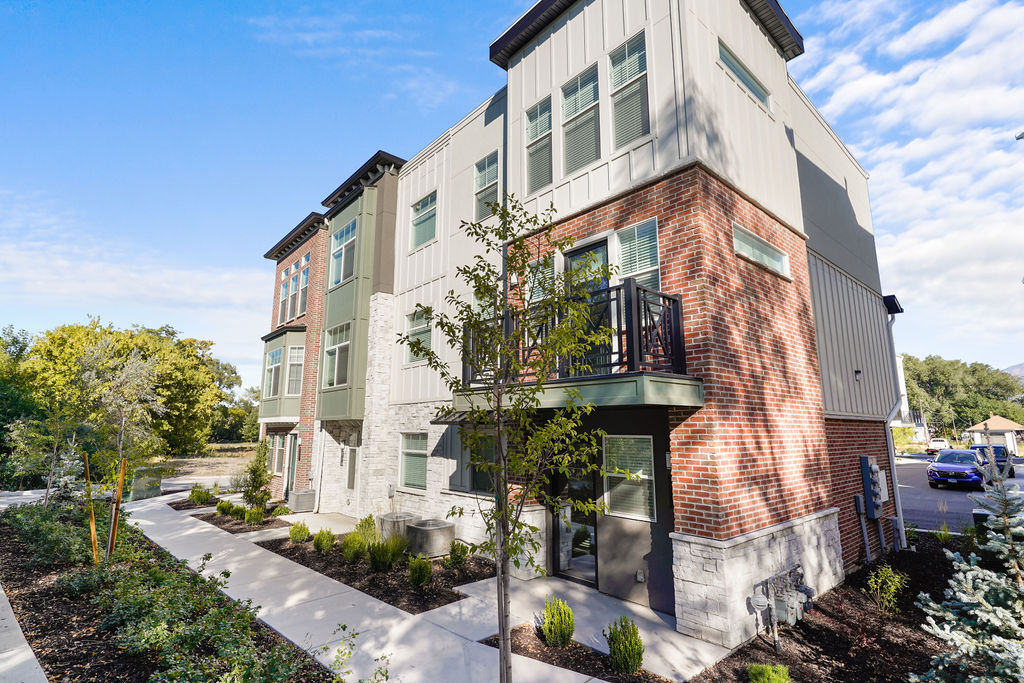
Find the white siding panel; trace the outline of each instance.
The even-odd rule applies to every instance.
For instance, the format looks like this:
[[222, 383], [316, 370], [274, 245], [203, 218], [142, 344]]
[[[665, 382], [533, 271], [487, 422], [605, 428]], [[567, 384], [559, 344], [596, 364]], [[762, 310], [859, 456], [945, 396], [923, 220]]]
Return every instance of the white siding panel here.
[[609, 45], [618, 45], [625, 41], [626, 36], [625, 29], [625, 11], [624, 4], [625, 0], [604, 0], [606, 23], [605, 21], [606, 42]]

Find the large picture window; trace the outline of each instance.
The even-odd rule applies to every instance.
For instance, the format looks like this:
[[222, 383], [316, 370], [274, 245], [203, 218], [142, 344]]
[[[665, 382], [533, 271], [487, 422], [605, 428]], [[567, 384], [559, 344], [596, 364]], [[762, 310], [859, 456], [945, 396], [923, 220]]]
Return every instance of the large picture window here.
[[610, 55], [610, 70], [615, 148], [620, 148], [650, 133], [650, 125], [646, 54], [644, 33], [640, 33], [615, 50]]
[[652, 219], [620, 230], [616, 233], [619, 241], [620, 271], [622, 277], [634, 277], [641, 286], [656, 290], [660, 290], [659, 260], [656, 219]]
[[564, 140], [564, 167], [566, 175], [572, 173], [596, 160], [600, 157], [600, 121], [598, 105], [599, 94], [597, 65], [595, 64], [562, 87], [562, 113]]
[[340, 284], [353, 276], [354, 272], [356, 241], [356, 220], [354, 219], [332, 235], [331, 244], [331, 287]]
[[283, 349], [276, 349], [269, 352], [266, 356], [265, 383], [263, 396], [266, 398], [277, 397], [280, 391], [280, 378], [282, 357]]
[[328, 329], [325, 335], [324, 388], [330, 387], [348, 385], [348, 374], [350, 335], [350, 323], [345, 323]]
[[[419, 312], [407, 315], [407, 334], [411, 340], [419, 340], [429, 350], [431, 346], [431, 328], [423, 313]], [[416, 362], [425, 359], [425, 356], [417, 355], [410, 347], [407, 356], [407, 362]]]
[[426, 490], [426, 482], [428, 446], [428, 437], [427, 433], [402, 434], [401, 467], [401, 485], [405, 487]]
[[298, 346], [296, 347], [289, 347], [288, 352], [287, 384], [286, 389], [286, 394], [292, 396], [299, 395], [301, 391], [304, 356], [304, 347]]
[[527, 192], [531, 194], [551, 184], [552, 180], [552, 150], [551, 131], [552, 127], [551, 106], [551, 98], [547, 97], [526, 112], [527, 170]]
[[498, 200], [498, 153], [496, 151], [476, 163], [474, 188], [475, 192], [475, 220], [480, 221], [494, 214], [489, 204], [495, 204]]
[[412, 206], [412, 216], [410, 248], [414, 249], [427, 243], [434, 239], [436, 232], [436, 203], [437, 195], [435, 190]]
[[[653, 441], [651, 436], [617, 436], [607, 435], [604, 439], [604, 466], [607, 473], [605, 480], [606, 503], [609, 513], [616, 516], [655, 522], [656, 518]], [[615, 473], [614, 470], [628, 471], [637, 478], [631, 479], [624, 474]]]

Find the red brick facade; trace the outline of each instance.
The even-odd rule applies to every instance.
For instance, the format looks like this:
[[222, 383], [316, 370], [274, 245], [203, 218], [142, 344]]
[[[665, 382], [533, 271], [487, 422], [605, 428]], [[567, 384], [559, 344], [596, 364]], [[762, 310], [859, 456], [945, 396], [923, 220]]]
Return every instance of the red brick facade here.
[[[272, 331], [284, 326], [306, 325], [302, 386], [299, 401], [299, 424], [291, 427], [271, 423], [266, 426], [266, 434], [280, 433], [284, 434], [297, 433], [300, 440], [297, 450], [298, 456], [295, 480], [295, 490], [307, 489], [311, 473], [314, 431], [319, 373], [319, 364], [324, 295], [326, 278], [328, 234], [326, 229], [319, 229], [278, 261], [275, 278]], [[283, 272], [308, 252], [310, 255], [310, 269], [306, 313], [279, 325], [280, 286]], [[279, 499], [283, 493], [284, 476], [274, 476], [271, 485], [273, 499]], [[287, 351], [283, 363], [287, 365]]]
[[[698, 410], [670, 409], [671, 465], [676, 531], [723, 539], [765, 527], [830, 507], [830, 479], [805, 240], [698, 166], [662, 180], [564, 223], [561, 228], [578, 239], [657, 217], [662, 291], [682, 296], [687, 373], [704, 381], [705, 406]], [[733, 222], [789, 254], [791, 277], [784, 278], [734, 254]]]
[[[893, 486], [894, 479], [888, 461], [884, 422], [826, 419], [826, 433], [832, 471], [831, 494], [834, 505], [840, 508], [839, 526], [843, 552], [843, 562], [845, 569], [861, 564], [865, 559], [863, 535], [853, 502], [854, 495], [862, 493], [863, 488], [860, 471], [860, 455], [874, 455], [879, 468], [886, 472], [889, 500], [883, 507], [884, 515], [891, 517], [896, 515]], [[874, 558], [878, 556], [880, 545], [876, 522], [868, 520], [868, 536]], [[883, 519], [883, 528], [887, 544], [892, 547], [892, 525]]]

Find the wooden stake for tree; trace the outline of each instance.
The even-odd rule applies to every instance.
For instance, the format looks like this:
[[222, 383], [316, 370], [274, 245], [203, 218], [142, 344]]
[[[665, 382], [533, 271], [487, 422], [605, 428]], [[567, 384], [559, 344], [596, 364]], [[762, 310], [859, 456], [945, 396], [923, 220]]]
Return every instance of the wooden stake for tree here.
[[84, 471], [87, 501], [89, 516], [92, 546], [94, 559], [94, 565], [99, 565], [98, 542], [94, 511], [93, 501], [91, 495], [91, 487], [89, 461], [88, 453], [83, 450]]
[[121, 505], [123, 485], [126, 469], [126, 457], [122, 456], [120, 464], [120, 469], [114, 507], [111, 514], [110, 530], [108, 540], [105, 559], [109, 562], [111, 556], [115, 545], [118, 525], [119, 513]]

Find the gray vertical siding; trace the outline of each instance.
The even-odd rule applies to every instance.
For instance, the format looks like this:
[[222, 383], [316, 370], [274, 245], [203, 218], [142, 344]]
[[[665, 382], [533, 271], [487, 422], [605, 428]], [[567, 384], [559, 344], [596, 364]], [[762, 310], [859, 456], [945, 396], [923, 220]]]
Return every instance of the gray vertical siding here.
[[[808, 254], [824, 405], [826, 415], [856, 418], [885, 418], [897, 396], [893, 378], [887, 332], [887, 318], [881, 296], [810, 250]], [[858, 369], [863, 373], [861, 381], [856, 381], [855, 373]]]

